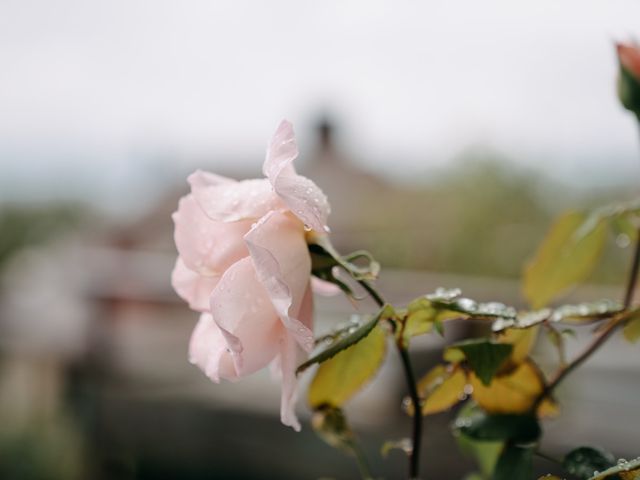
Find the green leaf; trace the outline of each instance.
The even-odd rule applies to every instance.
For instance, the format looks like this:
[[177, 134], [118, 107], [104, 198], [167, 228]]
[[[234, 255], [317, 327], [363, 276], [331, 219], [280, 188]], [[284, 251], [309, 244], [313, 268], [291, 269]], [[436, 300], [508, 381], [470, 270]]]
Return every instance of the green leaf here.
[[602, 471], [607, 469], [615, 464], [615, 458], [610, 453], [590, 447], [580, 447], [573, 450], [566, 455], [562, 462], [563, 468], [569, 473], [577, 477], [581, 480], [586, 480], [592, 477], [594, 471]]
[[559, 218], [554, 224], [536, 253], [532, 261], [527, 265], [524, 275], [524, 295], [532, 306], [537, 309], [544, 306], [568, 288], [584, 280], [591, 272], [599, 257], [606, 238], [607, 228], [606, 221], [600, 218], [593, 220], [582, 213], [576, 212], [568, 212]]
[[640, 479], [640, 457], [628, 461], [623, 459], [619, 459], [616, 465], [604, 471], [595, 473], [589, 480], [603, 480], [607, 479], [614, 480], [636, 480]]
[[486, 479], [491, 477], [495, 468], [499, 455], [503, 448], [504, 442], [500, 441], [479, 441], [467, 436], [458, 431], [455, 436], [456, 440], [461, 451], [474, 458], [480, 470], [481, 474], [480, 478]]
[[510, 355], [513, 349], [513, 345], [509, 344], [495, 342], [487, 339], [474, 339], [456, 343], [450, 346], [461, 350], [464, 354], [468, 364], [484, 385], [489, 385], [493, 377]]
[[321, 364], [309, 388], [308, 395], [309, 404], [314, 408], [325, 404], [340, 407], [361, 389], [378, 371], [384, 359], [386, 351], [386, 333], [379, 325], [375, 325], [367, 336], [363, 337], [356, 343], [351, 343], [349, 347], [341, 350], [330, 359]]
[[381, 320], [392, 317], [394, 313], [393, 307], [386, 305], [372, 319], [362, 325], [341, 338], [336, 341], [326, 349], [319, 353], [300, 365], [296, 371], [297, 375], [315, 363], [321, 363], [328, 360], [345, 350], [361, 341], [371, 333]]
[[488, 415], [479, 411], [462, 420], [456, 420], [455, 427], [469, 437], [477, 440], [498, 441], [532, 442], [538, 439], [541, 433], [541, 430], [537, 419], [531, 415], [502, 414]]
[[[374, 280], [378, 275], [380, 268], [379, 263], [375, 261], [370, 253], [365, 251], [359, 251], [343, 256], [337, 252], [326, 235], [310, 237], [308, 246], [312, 261], [312, 274], [324, 279], [327, 271], [332, 269], [337, 266], [342, 267], [354, 280]], [[352, 262], [362, 258], [366, 259], [368, 263], [362, 267]]]
[[530, 480], [532, 476], [532, 463], [533, 449], [530, 447], [518, 446], [520, 445], [507, 444], [500, 456], [496, 465], [492, 480]]
[[460, 449], [464, 453], [474, 458], [480, 470], [483, 479], [489, 479], [492, 475], [499, 456], [503, 448], [504, 444], [503, 440], [494, 441], [480, 440], [471, 437], [467, 435], [461, 430], [461, 426], [470, 426], [474, 420], [485, 415], [473, 401], [468, 401], [459, 411], [454, 424], [453, 434]]
[[627, 320], [623, 329], [623, 334], [626, 340], [630, 342], [635, 343], [640, 337], [640, 311], [637, 311]]

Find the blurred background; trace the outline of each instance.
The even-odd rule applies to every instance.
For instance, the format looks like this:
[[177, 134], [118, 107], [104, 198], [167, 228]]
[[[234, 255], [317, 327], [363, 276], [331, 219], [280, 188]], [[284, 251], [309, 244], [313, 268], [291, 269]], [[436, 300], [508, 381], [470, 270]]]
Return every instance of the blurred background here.
[[[297, 434], [278, 423], [279, 388], [265, 371], [237, 384], [214, 385], [186, 361], [187, 341], [197, 318], [173, 292], [168, 282], [175, 256], [170, 215], [187, 189], [185, 177], [197, 167], [237, 178], [258, 177], [267, 142], [282, 117], [295, 123], [301, 154], [296, 166], [325, 190], [332, 205], [333, 243], [343, 252], [366, 247], [383, 263], [381, 287], [393, 301], [402, 302], [441, 286], [462, 287], [467, 296], [522, 306], [518, 276], [556, 214], [566, 208], [584, 208], [638, 195], [640, 148], [634, 119], [620, 108], [615, 96], [616, 59], [612, 41], [632, 38], [640, 32], [640, 4], [634, 0], [440, 1], [169, 1], [1, 0], [0, 13], [0, 479], [251, 479], [356, 478], [353, 462], [317, 440], [309, 428], [304, 399], [299, 403], [304, 432]], [[548, 452], [559, 456], [571, 447], [587, 443], [603, 446], [619, 456], [638, 456], [637, 403], [640, 393], [637, 348], [614, 339], [560, 390], [564, 415], [550, 422], [543, 442]], [[397, 359], [391, 354], [377, 381], [358, 396], [348, 412], [379, 475], [398, 479], [406, 464], [399, 452], [382, 461], [377, 453], [384, 439], [405, 436], [410, 424], [398, 407], [405, 391]], [[423, 464], [430, 478], [461, 479], [473, 464], [457, 450], [448, 428], [451, 413], [428, 418]], [[574, 299], [620, 298], [630, 251], [624, 239], [616, 239], [589, 285], [573, 293]], [[354, 312], [348, 301], [333, 297], [316, 302], [318, 333], [325, 332]], [[443, 339], [427, 338], [412, 351], [419, 372], [439, 360]], [[459, 326], [447, 332], [446, 342], [466, 333]], [[538, 358], [552, 364], [553, 356], [541, 345]], [[554, 466], [543, 461], [536, 469], [551, 472]]]

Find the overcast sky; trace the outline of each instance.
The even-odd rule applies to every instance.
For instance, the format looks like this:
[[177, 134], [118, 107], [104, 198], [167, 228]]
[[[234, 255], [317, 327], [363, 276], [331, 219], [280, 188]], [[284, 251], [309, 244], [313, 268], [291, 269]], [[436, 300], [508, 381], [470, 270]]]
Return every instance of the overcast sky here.
[[0, 188], [7, 192], [45, 191], [73, 173], [85, 187], [140, 181], [140, 173], [152, 168], [190, 169], [202, 158], [210, 158], [209, 169], [245, 157], [258, 174], [266, 142], [282, 117], [293, 120], [305, 146], [309, 143], [308, 128], [319, 111], [331, 111], [344, 127], [345, 146], [357, 159], [376, 170], [397, 172], [406, 176], [443, 163], [472, 144], [488, 145], [522, 164], [538, 167], [562, 176], [617, 177], [639, 173], [638, 141], [632, 118], [619, 108], [613, 91], [617, 65], [612, 40], [640, 36], [640, 3], [636, 0], [468, 0], [178, 1], [0, 0]]

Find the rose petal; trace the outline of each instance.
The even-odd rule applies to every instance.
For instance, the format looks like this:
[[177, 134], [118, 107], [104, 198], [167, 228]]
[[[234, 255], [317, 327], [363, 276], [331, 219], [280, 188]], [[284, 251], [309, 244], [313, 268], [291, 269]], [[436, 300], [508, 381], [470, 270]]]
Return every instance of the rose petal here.
[[203, 188], [209, 186], [213, 186], [225, 184], [236, 183], [236, 181], [232, 179], [212, 173], [204, 171], [198, 169], [190, 175], [188, 176], [187, 181], [192, 188]]
[[292, 126], [288, 121], [284, 120], [277, 129], [267, 151], [267, 155], [263, 167], [263, 171], [271, 183], [276, 193], [293, 213], [309, 228], [319, 232], [328, 231], [327, 220], [330, 210], [327, 198], [322, 191], [313, 181], [296, 173], [293, 167], [293, 162], [298, 154]]
[[184, 262], [189, 268], [204, 275], [219, 275], [231, 265], [249, 254], [242, 238], [250, 229], [252, 222], [248, 220], [228, 223], [213, 221], [202, 210], [192, 194], [190, 194], [180, 199], [178, 210], [172, 216], [175, 226], [174, 238], [178, 251]]
[[251, 259], [247, 257], [233, 264], [223, 275], [211, 294], [210, 303], [211, 313], [223, 336], [233, 359], [237, 375], [242, 376], [250, 374], [268, 365], [278, 353], [278, 345], [283, 329], [277, 314], [272, 305], [264, 287], [258, 280]]
[[253, 227], [245, 237], [258, 278], [268, 293], [270, 300], [283, 323], [305, 350], [310, 351], [313, 347], [313, 331], [296, 317], [300, 311], [310, 278], [311, 262], [303, 228], [299, 221], [282, 212], [270, 212]]
[[192, 184], [192, 192], [198, 203], [206, 215], [213, 220], [223, 222], [234, 222], [247, 219], [258, 219], [271, 210], [284, 208], [283, 203], [273, 191], [271, 184], [265, 179], [252, 179], [238, 182], [226, 183], [204, 186], [197, 184]]
[[309, 282], [305, 291], [304, 295], [299, 311], [298, 315], [298, 319], [308, 328], [312, 331], [313, 329], [313, 292], [311, 282]]
[[284, 425], [290, 426], [296, 431], [300, 431], [301, 427], [295, 412], [295, 406], [297, 398], [297, 379], [295, 371], [297, 367], [302, 360], [301, 352], [293, 336], [287, 332], [284, 336], [281, 342], [280, 361], [282, 380], [281, 409], [281, 420]]
[[189, 358], [190, 362], [196, 365], [213, 381], [218, 383], [221, 377], [228, 379], [233, 380], [237, 377], [231, 356], [226, 349], [226, 342], [219, 328], [213, 320], [211, 314], [203, 313], [200, 317], [199, 321], [192, 334], [189, 347]]
[[179, 296], [188, 302], [190, 308], [200, 312], [204, 312], [209, 310], [210, 300], [210, 296], [219, 280], [220, 276], [207, 276], [201, 275], [193, 271], [186, 266], [179, 256], [172, 272], [171, 282], [174, 289]]
[[272, 138], [267, 150], [266, 159], [263, 165], [263, 173], [268, 179], [275, 178], [285, 170], [289, 174], [295, 174], [292, 163], [298, 157], [298, 150], [292, 124], [286, 120], [282, 120]]

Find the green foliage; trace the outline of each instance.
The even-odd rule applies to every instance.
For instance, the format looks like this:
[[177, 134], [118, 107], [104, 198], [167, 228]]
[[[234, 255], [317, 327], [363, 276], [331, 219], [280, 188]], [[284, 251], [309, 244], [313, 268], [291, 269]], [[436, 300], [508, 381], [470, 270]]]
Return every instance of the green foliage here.
[[504, 447], [504, 442], [500, 441], [480, 441], [472, 438], [458, 431], [455, 435], [458, 445], [461, 451], [474, 458], [480, 470], [478, 478], [487, 480], [491, 478], [495, 469], [498, 459]]
[[495, 480], [530, 480], [531, 476], [533, 450], [531, 446], [521, 446], [508, 443], [505, 447], [498, 459], [492, 479]]
[[309, 404], [313, 407], [317, 407], [321, 405], [329, 405], [340, 407], [356, 393], [376, 374], [384, 359], [386, 351], [386, 336], [384, 331], [377, 323], [367, 335], [352, 343], [321, 364], [309, 388], [308, 395]]
[[531, 474], [532, 443], [537, 440], [541, 432], [537, 419], [530, 415], [488, 415], [482, 412], [472, 404], [462, 409], [455, 423], [455, 432], [458, 443], [463, 451], [473, 456], [478, 464], [482, 478], [487, 479], [508, 480], [529, 479]]
[[511, 441], [521, 443], [527, 443], [536, 441], [539, 437], [541, 433], [540, 426], [535, 416], [531, 415], [500, 414], [494, 415], [489, 415], [478, 410], [467, 417], [456, 421], [455, 427], [467, 436], [475, 440], [488, 441]]
[[462, 452], [474, 458], [480, 470], [479, 474], [481, 478], [487, 480], [491, 478], [500, 454], [502, 452], [505, 442], [502, 440], [488, 441], [490, 440], [479, 440], [465, 434], [459, 427], [471, 424], [473, 418], [480, 413], [475, 404], [470, 401], [465, 404], [460, 410], [455, 421], [453, 433], [457, 443]]
[[486, 339], [472, 339], [453, 344], [452, 347], [462, 351], [466, 359], [468, 365], [485, 385], [489, 385], [493, 377], [498, 371], [513, 350], [513, 345], [501, 343]]
[[[298, 373], [316, 362], [321, 364], [307, 394], [310, 405], [323, 415], [316, 421], [328, 442], [344, 449], [352, 436], [339, 409], [376, 374], [385, 356], [387, 335], [392, 335], [405, 360], [410, 339], [433, 332], [443, 333], [444, 322], [453, 319], [477, 319], [491, 323], [493, 338], [474, 338], [451, 344], [444, 351], [445, 364], [433, 366], [417, 383], [417, 395], [420, 399], [419, 414], [428, 415], [446, 411], [469, 396], [473, 399], [462, 410], [455, 423], [454, 432], [461, 448], [475, 457], [481, 470], [468, 478], [487, 480], [522, 480], [531, 478], [533, 450], [541, 435], [540, 418], [555, 414], [558, 409], [552, 395], [556, 386], [579, 362], [565, 360], [564, 336], [569, 330], [560, 328], [559, 324], [582, 325], [608, 320], [604, 329], [596, 330], [596, 335], [608, 335], [615, 327], [624, 326], [625, 337], [632, 342], [640, 339], [640, 309], [624, 308], [621, 304], [608, 300], [543, 308], [566, 290], [585, 279], [594, 268], [601, 253], [609, 230], [634, 236], [633, 218], [640, 215], [640, 201], [604, 207], [589, 214], [574, 212], [567, 213], [556, 222], [524, 273], [524, 293], [535, 310], [521, 312], [500, 302], [478, 302], [462, 296], [460, 289], [437, 289], [434, 293], [419, 297], [400, 310], [386, 304], [375, 317], [339, 329], [326, 337], [333, 343], [298, 368]], [[334, 275], [341, 268], [381, 304], [381, 298], [368, 282], [378, 274], [378, 266], [369, 253], [358, 252], [341, 258], [323, 236], [310, 245], [314, 274], [337, 284], [353, 297], [350, 288]], [[581, 479], [640, 480], [640, 463], [626, 462], [614, 467], [612, 456], [583, 446], [569, 453], [562, 463], [567, 472]], [[549, 382], [530, 355], [541, 326], [546, 329], [550, 340], [558, 348], [560, 367]], [[399, 449], [412, 456], [411, 440], [386, 442], [382, 449], [384, 456], [392, 449]], [[406, 406], [409, 414], [414, 415], [418, 406], [411, 401]], [[413, 375], [410, 365], [404, 370], [409, 380]], [[609, 469], [592, 477], [594, 470]], [[388, 320], [388, 329], [383, 328], [382, 320]], [[354, 264], [364, 259], [364, 267]]]
[[540, 308], [544, 306], [568, 288], [585, 279], [595, 266], [604, 245], [607, 231], [605, 222], [600, 220], [593, 225], [587, 222], [587, 215], [579, 212], [568, 212], [556, 221], [533, 259], [528, 265], [524, 274], [524, 292], [525, 296], [533, 308]]
[[[334, 267], [340, 267], [355, 280], [374, 280], [377, 276], [380, 269], [380, 265], [372, 256], [369, 252], [361, 250], [342, 256], [335, 249], [329, 240], [327, 236], [322, 235], [310, 237], [308, 246], [312, 261], [312, 274], [324, 279], [329, 279], [327, 277], [336, 277], [333, 273]], [[363, 266], [357, 265], [355, 261], [365, 259], [367, 263]]]
[[327, 348], [303, 363], [297, 368], [296, 373], [300, 373], [315, 363], [321, 363], [330, 359], [336, 355], [361, 341], [369, 335], [375, 328], [381, 320], [392, 317], [394, 314], [393, 308], [388, 305], [383, 308], [373, 317], [368, 321], [356, 328], [350, 328], [340, 336]]
[[573, 450], [566, 455], [562, 462], [563, 468], [569, 473], [581, 480], [587, 480], [593, 476], [593, 472], [605, 470], [615, 465], [615, 459], [610, 453], [590, 447], [580, 447]]

